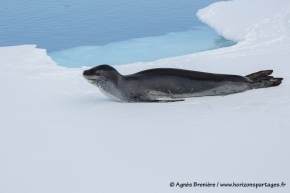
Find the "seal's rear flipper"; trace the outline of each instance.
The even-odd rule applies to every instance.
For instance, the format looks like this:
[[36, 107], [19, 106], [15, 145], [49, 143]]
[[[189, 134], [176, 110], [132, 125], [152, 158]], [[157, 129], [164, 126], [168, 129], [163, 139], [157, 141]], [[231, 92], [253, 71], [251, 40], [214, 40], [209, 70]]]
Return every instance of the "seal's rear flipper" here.
[[164, 100], [151, 100], [147, 102], [164, 102], [162, 103], [169, 102], [173, 102], [186, 101], [183, 99], [168, 99]]
[[273, 72], [273, 70], [263, 70], [265, 71], [261, 71], [247, 75], [245, 76], [248, 78], [253, 81], [257, 81], [259, 79], [267, 78], [267, 77], [271, 78], [269, 77], [273, 78], [274, 77], [268, 75], [271, 75]]
[[250, 74], [246, 76], [245, 77], [249, 78], [252, 82], [253, 80], [253, 88], [263, 88], [267, 87], [276, 86], [280, 85], [282, 82], [283, 78], [275, 78], [272, 76], [268, 76], [272, 74], [273, 70], [264, 70], [266, 71], [261, 71], [254, 73]]
[[283, 78], [271, 78], [271, 79], [258, 81], [264, 86], [262, 87], [265, 87], [277, 86], [280, 85], [282, 82]]

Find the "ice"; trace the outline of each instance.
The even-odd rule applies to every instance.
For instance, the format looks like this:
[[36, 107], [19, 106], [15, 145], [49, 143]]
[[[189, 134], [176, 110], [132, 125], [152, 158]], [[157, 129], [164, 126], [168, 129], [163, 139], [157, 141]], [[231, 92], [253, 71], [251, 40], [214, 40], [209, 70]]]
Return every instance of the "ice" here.
[[[290, 42], [289, 26], [290, 2], [285, 0], [268, 1], [262, 0], [236, 0], [234, 1], [217, 3], [200, 11], [198, 15], [201, 19], [227, 38], [240, 41], [237, 45], [229, 47], [151, 62], [114, 66], [123, 74], [130, 74], [141, 70], [158, 67], [174, 67], [216, 73], [246, 75], [261, 70], [274, 69], [274, 77], [284, 77], [283, 83], [277, 87], [253, 90], [226, 96], [189, 98], [183, 102], [169, 103], [126, 103], [116, 102], [107, 98], [82, 77], [82, 71], [88, 67], [68, 68], [58, 66], [48, 57], [45, 50], [29, 45], [0, 48], [0, 156], [0, 192], [42, 193], [87, 192], [127, 193], [132, 192], [151, 193], [170, 192], [263, 193], [288, 193], [290, 189], [290, 129], [289, 119], [290, 113], [290, 69], [289, 64]], [[209, 183], [286, 183], [286, 187], [274, 188], [189, 188], [169, 187], [171, 182], [185, 183], [190, 182]]]
[[235, 43], [231, 41], [228, 41], [216, 34], [217, 33], [208, 27], [199, 27], [194, 30], [183, 32], [170, 33], [166, 35], [141, 38], [107, 44], [103, 46], [88, 46], [78, 47], [56, 52], [49, 53], [49, 56], [59, 65], [67, 67], [96, 66], [94, 65], [105, 64], [116, 65], [140, 62], [148, 62], [164, 58], [185, 55], [192, 53], [234, 45]]

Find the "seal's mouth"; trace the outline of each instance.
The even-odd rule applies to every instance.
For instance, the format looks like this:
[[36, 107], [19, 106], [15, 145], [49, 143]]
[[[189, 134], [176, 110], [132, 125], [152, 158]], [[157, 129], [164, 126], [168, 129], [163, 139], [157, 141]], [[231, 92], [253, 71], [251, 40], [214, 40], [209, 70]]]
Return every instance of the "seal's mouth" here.
[[96, 84], [96, 83], [99, 78], [99, 72], [91, 69], [92, 70], [85, 70], [83, 73], [84, 78], [90, 83], [92, 84]]
[[93, 76], [91, 76], [83, 75], [86, 80], [90, 83], [94, 83], [96, 80], [97, 79]]

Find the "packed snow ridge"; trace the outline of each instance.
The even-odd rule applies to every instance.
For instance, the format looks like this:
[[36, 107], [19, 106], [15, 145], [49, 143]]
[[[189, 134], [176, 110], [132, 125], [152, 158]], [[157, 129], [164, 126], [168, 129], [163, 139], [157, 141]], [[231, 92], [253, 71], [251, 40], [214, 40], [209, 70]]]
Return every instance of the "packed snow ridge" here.
[[0, 186], [1, 192], [41, 193], [90, 192], [126, 193], [131, 192], [181, 192], [178, 186], [170, 187], [170, 183], [233, 183], [286, 183], [286, 187], [274, 188], [221, 188], [198, 188], [198, 192], [258, 192], [265, 193], [270, 192], [285, 193], [290, 191], [290, 126], [289, 122], [290, 110], [290, 69], [289, 64], [290, 42], [290, 0], [267, 1], [263, 0], [235, 0], [226, 2], [215, 3], [201, 10], [197, 14], [200, 19], [226, 38], [240, 41], [235, 46], [147, 63], [136, 63], [116, 67], [123, 75], [150, 68], [161, 67], [174, 67], [216, 73], [245, 75], [261, 70], [274, 69], [274, 77], [283, 77], [284, 81], [280, 86], [264, 89], [253, 90], [242, 93], [225, 96], [190, 98], [183, 102], [155, 104], [147, 103], [126, 103], [116, 102], [107, 98], [95, 87], [87, 83], [82, 76], [82, 71], [88, 67], [70, 69], [58, 66], [47, 56], [45, 50], [37, 48], [33, 45], [26, 45], [0, 48], [0, 86], [1, 90], [0, 101]]

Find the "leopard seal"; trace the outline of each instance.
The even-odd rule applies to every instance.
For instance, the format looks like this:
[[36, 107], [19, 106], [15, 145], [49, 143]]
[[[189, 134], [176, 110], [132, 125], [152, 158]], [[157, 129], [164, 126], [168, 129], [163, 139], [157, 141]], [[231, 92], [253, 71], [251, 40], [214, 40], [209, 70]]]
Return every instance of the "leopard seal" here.
[[273, 70], [267, 70], [261, 71], [244, 76], [223, 74], [217, 74], [180, 69], [168, 68], [159, 68], [146, 70], [129, 75], [122, 75], [114, 68], [108, 65], [103, 64], [84, 71], [83, 74], [84, 78], [90, 83], [98, 87], [102, 93], [111, 98], [118, 101], [129, 102], [168, 102], [183, 101], [184, 98], [206, 96], [224, 95], [242, 92], [248, 90], [281, 85], [283, 78], [276, 78], [268, 75], [272, 74]]

